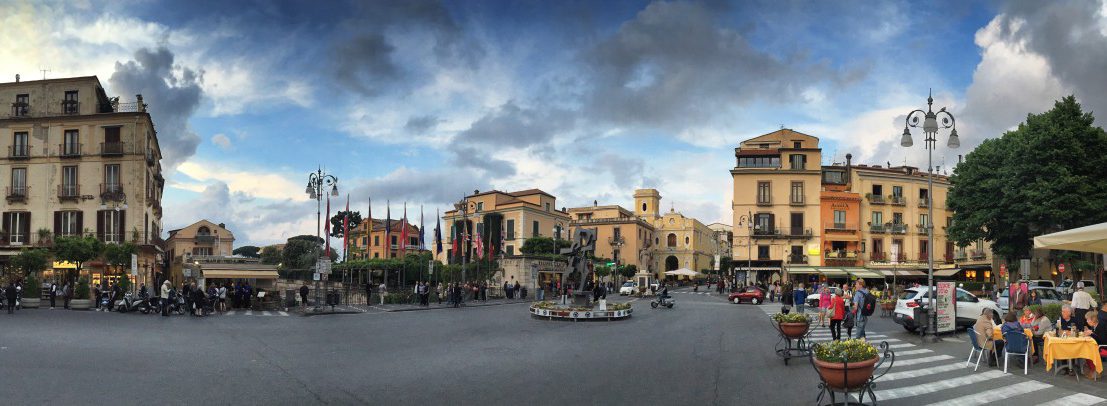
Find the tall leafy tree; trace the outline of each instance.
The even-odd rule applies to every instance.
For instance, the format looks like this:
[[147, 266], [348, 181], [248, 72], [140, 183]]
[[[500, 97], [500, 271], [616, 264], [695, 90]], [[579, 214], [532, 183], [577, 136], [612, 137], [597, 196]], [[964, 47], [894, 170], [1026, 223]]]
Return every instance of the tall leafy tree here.
[[260, 254], [261, 248], [256, 246], [244, 246], [233, 249], [232, 254], [236, 255], [240, 255], [244, 257], [251, 258], [260, 258]]
[[12, 258], [11, 265], [18, 270], [22, 272], [21, 277], [35, 274], [44, 270], [50, 265], [49, 258], [49, 253], [44, 249], [33, 248], [21, 250], [20, 253]]
[[96, 238], [91, 236], [81, 237], [66, 237], [57, 237], [52, 248], [55, 258], [63, 261], [72, 262], [76, 265], [76, 269], [80, 270], [83, 263], [99, 257], [103, 251], [104, 247], [103, 243]]
[[274, 245], [270, 245], [272, 246], [267, 246], [261, 249], [260, 255], [261, 263], [274, 265], [282, 262], [282, 250]]
[[330, 219], [331, 225], [331, 237], [343, 237], [344, 233], [343, 223], [343, 219], [346, 214], [349, 214], [349, 218], [348, 222], [351, 230], [355, 229], [363, 220], [359, 211], [339, 211]]
[[1011, 260], [1027, 257], [1032, 247], [1032, 238], [1038, 235], [1107, 221], [1107, 161], [1107, 135], [1102, 128], [1094, 126], [1094, 115], [1083, 111], [1072, 95], [1056, 102], [1051, 110], [1041, 114], [1032, 114], [1015, 130], [1006, 132], [1002, 137], [987, 140], [966, 156], [965, 161], [957, 167], [950, 179], [952, 186], [947, 199], [947, 206], [955, 212], [953, 224], [947, 231], [951, 239], [962, 247], [980, 239], [991, 241], [993, 253]]

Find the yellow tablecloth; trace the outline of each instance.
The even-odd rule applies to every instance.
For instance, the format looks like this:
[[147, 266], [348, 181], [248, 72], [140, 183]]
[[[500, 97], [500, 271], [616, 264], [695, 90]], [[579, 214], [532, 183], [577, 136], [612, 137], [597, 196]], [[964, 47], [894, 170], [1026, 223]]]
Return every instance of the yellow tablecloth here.
[[1044, 340], [1044, 358], [1046, 362], [1046, 371], [1050, 370], [1055, 360], [1084, 359], [1090, 360], [1094, 363], [1097, 372], [1103, 373], [1103, 366], [1096, 341], [1090, 337], [1076, 337], [1062, 338], [1056, 337], [1051, 334], [1047, 334], [1043, 336]]
[[[996, 340], [1003, 340], [1003, 337], [1001, 331], [1001, 326], [995, 326], [993, 330], [993, 339]], [[1024, 329], [1024, 333], [1028, 338], [1032, 337], [1033, 332], [1029, 329]]]

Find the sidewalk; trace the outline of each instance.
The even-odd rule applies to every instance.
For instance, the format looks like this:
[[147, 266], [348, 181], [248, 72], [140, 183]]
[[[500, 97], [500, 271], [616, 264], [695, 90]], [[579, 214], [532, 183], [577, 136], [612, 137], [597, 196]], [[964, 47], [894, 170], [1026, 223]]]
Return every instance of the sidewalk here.
[[[428, 306], [423, 306], [416, 304], [377, 304], [367, 305], [361, 304], [348, 306], [357, 309], [363, 312], [375, 311], [396, 312], [430, 310], [453, 308], [453, 305], [445, 301], [440, 304], [435, 301], [431, 301]], [[500, 298], [484, 300], [468, 300], [463, 302], [461, 307], [474, 307], [493, 306], [526, 303], [534, 303], [536, 299], [529, 297], [526, 299], [504, 299]]]

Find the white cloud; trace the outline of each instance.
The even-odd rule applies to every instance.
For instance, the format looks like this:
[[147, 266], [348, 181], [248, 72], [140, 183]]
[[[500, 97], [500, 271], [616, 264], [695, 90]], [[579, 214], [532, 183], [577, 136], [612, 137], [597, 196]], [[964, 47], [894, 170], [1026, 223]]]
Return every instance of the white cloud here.
[[225, 134], [219, 133], [212, 136], [211, 141], [223, 150], [228, 151], [232, 149], [233, 145], [230, 139]]
[[261, 170], [245, 169], [217, 162], [194, 159], [181, 164], [178, 168], [178, 172], [200, 182], [208, 183], [217, 181], [226, 183], [231, 192], [243, 193], [249, 196], [268, 199], [281, 200], [304, 201], [309, 200], [304, 192], [304, 184], [297, 181], [292, 181], [293, 176], [273, 170]]

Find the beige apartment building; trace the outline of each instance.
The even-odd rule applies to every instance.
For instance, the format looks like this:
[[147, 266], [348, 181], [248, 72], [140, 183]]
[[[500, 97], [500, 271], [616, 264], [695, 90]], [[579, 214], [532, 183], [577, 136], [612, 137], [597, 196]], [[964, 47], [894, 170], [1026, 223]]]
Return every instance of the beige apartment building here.
[[[420, 246], [419, 237], [419, 228], [412, 224], [406, 223], [401, 219], [392, 219], [388, 228], [386, 228], [386, 219], [369, 219], [363, 221], [350, 232], [351, 245], [349, 259], [392, 258], [401, 258], [409, 254], [421, 252], [424, 248]], [[399, 243], [404, 235], [404, 227], [408, 228], [406, 232], [407, 240], [404, 244]], [[433, 235], [426, 235], [426, 242], [429, 246], [432, 242]]]
[[[128, 276], [137, 282], [151, 284], [163, 268], [161, 231], [163, 179], [160, 162], [161, 153], [154, 124], [139, 94], [135, 102], [121, 103], [118, 98], [108, 98], [97, 77], [20, 81], [0, 84], [0, 97], [10, 108], [0, 112], [0, 179], [4, 184], [3, 226], [0, 230], [0, 261], [18, 253], [21, 248], [48, 245], [54, 236], [92, 235], [107, 243], [131, 242], [139, 246], [138, 275]], [[90, 261], [79, 271], [72, 264], [58, 263], [43, 276], [48, 280], [73, 280], [79, 275], [89, 277], [92, 284], [119, 279], [125, 272], [108, 269], [101, 261]]]
[[232, 232], [226, 228], [224, 223], [216, 224], [207, 220], [201, 220], [181, 229], [169, 230], [169, 236], [166, 242], [166, 251], [170, 260], [170, 280], [176, 284], [183, 282], [188, 278], [197, 277], [192, 275], [186, 275], [185, 265], [204, 260], [210, 257], [226, 257], [232, 255], [235, 238]]
[[747, 231], [735, 233], [732, 250], [737, 272], [757, 272], [763, 277], [780, 273], [787, 266], [819, 266], [821, 236], [820, 193], [822, 189], [821, 154], [818, 138], [788, 129], [782, 129], [744, 141], [735, 149], [736, 165], [731, 171], [733, 182], [733, 194], [732, 207], [734, 228]]
[[[489, 243], [495, 246], [495, 255], [505, 254], [509, 256], [516, 255], [528, 238], [536, 237], [569, 238], [567, 232], [570, 220], [569, 213], [556, 208], [556, 197], [538, 189], [529, 189], [515, 192], [504, 192], [496, 190], [484, 192], [476, 191], [463, 199], [464, 211], [457, 209], [446, 211], [443, 215], [443, 255], [438, 258], [444, 262], [461, 262], [461, 255], [453, 250], [454, 240], [465, 234], [471, 236], [466, 244], [459, 240], [459, 251], [466, 253], [466, 261], [475, 260], [474, 241], [477, 235], [481, 237], [484, 250], [481, 255], [487, 255]], [[501, 235], [504, 240], [501, 247]]]
[[654, 247], [654, 228], [651, 223], [639, 217], [633, 212], [618, 205], [599, 205], [594, 202], [593, 206], [567, 209], [571, 219], [569, 225], [570, 232], [574, 235], [576, 230], [583, 228], [596, 230], [595, 257], [613, 259], [619, 265], [632, 265], [644, 271], [648, 268], [649, 251]]

